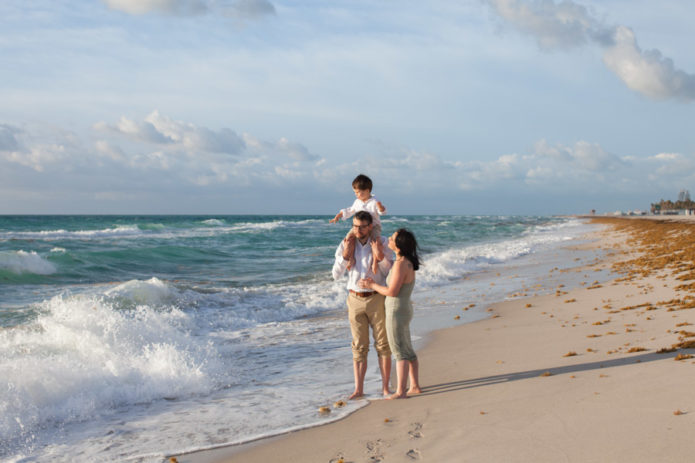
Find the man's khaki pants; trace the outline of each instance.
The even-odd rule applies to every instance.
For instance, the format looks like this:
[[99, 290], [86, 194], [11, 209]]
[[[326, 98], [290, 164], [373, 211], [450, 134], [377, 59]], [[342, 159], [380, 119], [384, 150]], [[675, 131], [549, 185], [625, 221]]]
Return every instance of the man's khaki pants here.
[[375, 348], [379, 356], [382, 357], [391, 355], [386, 331], [385, 320], [384, 296], [377, 293], [367, 297], [361, 297], [349, 292], [347, 302], [349, 318], [352, 335], [352, 344], [353, 360], [358, 361], [366, 361], [369, 348], [369, 327], [372, 327]]

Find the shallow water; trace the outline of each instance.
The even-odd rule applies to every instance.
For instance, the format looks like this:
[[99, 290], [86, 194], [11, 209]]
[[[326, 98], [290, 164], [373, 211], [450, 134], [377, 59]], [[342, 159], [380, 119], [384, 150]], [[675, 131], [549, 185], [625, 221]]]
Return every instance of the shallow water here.
[[[144, 216], [81, 216], [37, 217], [0, 217], [0, 458], [12, 461], [83, 461], [106, 460], [160, 461], [165, 454], [238, 442], [343, 416], [366, 403], [358, 400], [322, 419], [316, 412], [318, 406], [344, 399], [352, 384], [349, 324], [345, 316], [345, 283], [329, 277], [335, 249], [348, 227], [345, 223], [330, 225], [327, 217], [303, 216]], [[484, 318], [487, 304], [504, 299], [510, 293], [548, 278], [548, 265], [567, 264], [569, 256], [561, 246], [592, 228], [576, 220], [547, 217], [392, 216], [382, 222], [385, 235], [404, 225], [419, 237], [425, 264], [416, 276], [414, 334], [420, 341], [433, 329], [450, 325], [457, 314], [463, 322]], [[372, 356], [366, 391], [373, 397], [378, 393], [376, 358]], [[460, 308], [473, 302], [477, 307], [465, 312]]]

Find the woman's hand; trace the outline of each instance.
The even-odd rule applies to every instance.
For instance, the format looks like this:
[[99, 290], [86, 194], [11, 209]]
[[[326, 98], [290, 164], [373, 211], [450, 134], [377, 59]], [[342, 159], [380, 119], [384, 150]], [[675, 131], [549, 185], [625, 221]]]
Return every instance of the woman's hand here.
[[370, 289], [374, 283], [373, 279], [371, 278], [364, 278], [360, 280], [359, 279], [358, 284], [361, 288]]

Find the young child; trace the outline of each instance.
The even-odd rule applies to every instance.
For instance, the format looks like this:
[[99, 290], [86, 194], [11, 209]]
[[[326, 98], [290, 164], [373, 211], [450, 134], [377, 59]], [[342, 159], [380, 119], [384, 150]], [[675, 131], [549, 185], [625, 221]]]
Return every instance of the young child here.
[[[376, 274], [378, 267], [378, 261], [383, 259], [383, 250], [380, 238], [381, 232], [381, 228], [380, 215], [386, 214], [386, 207], [371, 194], [372, 186], [372, 182], [370, 178], [365, 175], [360, 174], [353, 180], [352, 185], [356, 198], [352, 206], [341, 210], [329, 223], [334, 223], [341, 219], [345, 220], [354, 215], [356, 212], [364, 210], [370, 213], [372, 217], [372, 231], [370, 238], [378, 244], [378, 250], [377, 255], [373, 256], [373, 262], [372, 271]], [[352, 227], [344, 239], [350, 241], [355, 240], [355, 236]], [[348, 270], [355, 264], [354, 251], [354, 246], [353, 251], [350, 257], [350, 261], [348, 265]]]

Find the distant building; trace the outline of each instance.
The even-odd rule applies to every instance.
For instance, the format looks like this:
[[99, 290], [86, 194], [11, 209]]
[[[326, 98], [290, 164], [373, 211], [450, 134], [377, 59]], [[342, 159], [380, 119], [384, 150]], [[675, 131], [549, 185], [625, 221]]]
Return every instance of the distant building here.
[[689, 192], [687, 189], [683, 189], [679, 192], [678, 196], [678, 200], [679, 202], [683, 202], [690, 201], [691, 200]]

